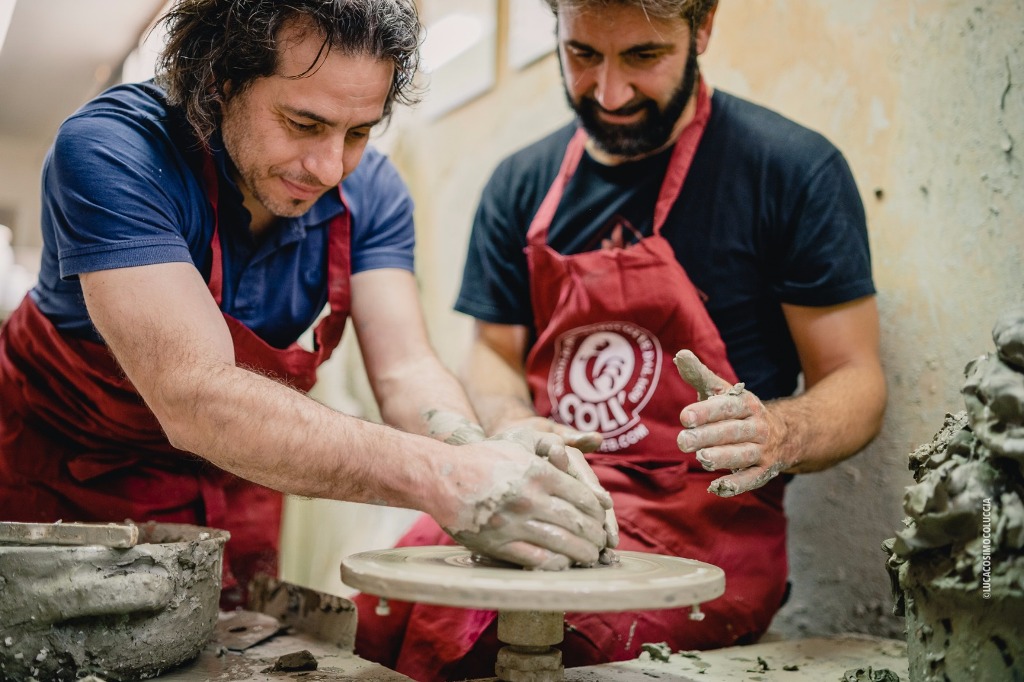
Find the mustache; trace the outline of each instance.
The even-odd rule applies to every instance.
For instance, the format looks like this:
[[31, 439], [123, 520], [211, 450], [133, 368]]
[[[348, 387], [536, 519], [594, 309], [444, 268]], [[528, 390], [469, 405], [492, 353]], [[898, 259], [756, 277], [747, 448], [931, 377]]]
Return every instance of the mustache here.
[[275, 176], [300, 186], [312, 189], [329, 189], [330, 185], [324, 185], [320, 179], [311, 174], [297, 174], [280, 171], [271, 173]]
[[651, 100], [645, 98], [619, 108], [615, 110], [609, 110], [600, 105], [596, 100], [590, 97], [584, 97], [580, 99], [582, 104], [595, 112], [600, 111], [612, 116], [629, 116], [639, 112], [649, 110], [651, 104]]

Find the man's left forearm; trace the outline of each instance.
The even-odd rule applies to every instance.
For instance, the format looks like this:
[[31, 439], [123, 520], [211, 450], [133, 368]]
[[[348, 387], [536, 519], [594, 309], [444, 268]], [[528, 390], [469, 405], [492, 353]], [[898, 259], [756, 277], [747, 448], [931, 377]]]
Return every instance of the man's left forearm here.
[[866, 362], [862, 364], [853, 364], [837, 369], [799, 396], [767, 402], [766, 407], [781, 422], [784, 432], [778, 443], [780, 459], [788, 464], [785, 473], [807, 473], [826, 469], [859, 452], [876, 436], [881, 427], [886, 400], [886, 385], [881, 369], [877, 364]]

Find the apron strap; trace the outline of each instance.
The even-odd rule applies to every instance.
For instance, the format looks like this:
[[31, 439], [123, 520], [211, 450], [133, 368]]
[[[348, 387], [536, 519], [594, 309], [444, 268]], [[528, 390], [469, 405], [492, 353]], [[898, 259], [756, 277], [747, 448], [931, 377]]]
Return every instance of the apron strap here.
[[690, 168], [710, 115], [710, 100], [704, 80], [700, 79], [698, 87], [696, 110], [693, 120], [685, 127], [675, 145], [664, 180], [660, 189], [654, 212], [653, 234], [658, 235], [679, 195]]
[[528, 243], [547, 244], [547, 233], [564, 192], [565, 186], [574, 174], [583, 155], [587, 139], [587, 135], [583, 128], [578, 128], [569, 142], [557, 176], [532, 221], [527, 234]]
[[211, 267], [208, 287], [219, 308], [222, 303], [223, 281], [223, 257], [219, 234], [219, 180], [214, 166], [212, 154], [207, 150], [204, 155], [203, 166], [203, 175], [206, 192], [213, 211], [214, 228], [211, 243]]

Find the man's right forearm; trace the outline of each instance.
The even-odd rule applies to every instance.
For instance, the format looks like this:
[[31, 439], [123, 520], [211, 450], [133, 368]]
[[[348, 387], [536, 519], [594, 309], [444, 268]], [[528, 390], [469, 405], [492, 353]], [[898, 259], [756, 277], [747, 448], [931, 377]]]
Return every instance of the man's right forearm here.
[[455, 455], [444, 444], [354, 419], [317, 403], [305, 395], [271, 379], [237, 366], [230, 332], [199, 274], [190, 264], [172, 263], [83, 274], [81, 280], [90, 316], [118, 362], [159, 421], [171, 443], [241, 477], [288, 493], [403, 506], [427, 511], [431, 500], [452, 492], [450, 481], [431, 472]]
[[238, 367], [223, 365], [219, 366], [194, 366], [173, 379], [175, 386], [167, 386], [152, 405], [173, 446], [197, 454], [217, 466], [242, 477], [283, 492], [305, 496], [381, 504], [426, 510], [425, 489], [441, 479], [436, 469], [447, 458], [444, 444], [358, 419], [333, 410], [280, 383]]

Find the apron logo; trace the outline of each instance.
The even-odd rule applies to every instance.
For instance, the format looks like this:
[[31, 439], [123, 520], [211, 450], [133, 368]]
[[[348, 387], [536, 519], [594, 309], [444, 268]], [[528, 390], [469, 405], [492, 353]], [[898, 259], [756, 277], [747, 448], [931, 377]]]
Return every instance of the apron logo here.
[[647, 330], [627, 322], [607, 322], [576, 328], [560, 336], [555, 342], [555, 356], [548, 382], [553, 418], [578, 430], [600, 432], [606, 440], [601, 449], [615, 451], [633, 444], [648, 434], [647, 428], [642, 425], [635, 429], [640, 419], [640, 413], [651, 397], [660, 376], [662, 352], [658, 339]]

